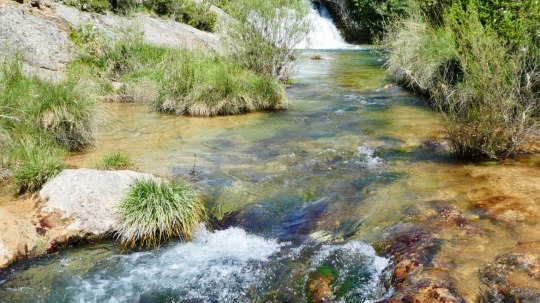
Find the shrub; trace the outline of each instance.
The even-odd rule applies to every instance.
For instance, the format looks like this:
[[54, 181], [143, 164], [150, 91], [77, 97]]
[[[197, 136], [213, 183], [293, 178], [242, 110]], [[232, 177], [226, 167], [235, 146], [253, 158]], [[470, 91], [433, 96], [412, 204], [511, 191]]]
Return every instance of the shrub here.
[[64, 2], [68, 5], [74, 6], [80, 10], [92, 12], [102, 13], [110, 9], [110, 4], [108, 0], [65, 0]]
[[453, 152], [460, 157], [477, 159], [488, 158], [492, 159], [508, 157], [533, 134], [539, 130], [538, 116], [540, 105], [540, 70], [538, 66], [538, 56], [534, 54], [533, 47], [516, 48], [517, 44], [507, 43], [489, 26], [484, 25], [473, 1], [464, 4], [457, 2], [447, 8], [441, 25], [433, 22], [423, 16], [417, 15], [393, 25], [385, 42], [389, 45], [388, 70], [397, 80], [416, 90], [429, 96], [433, 105], [443, 113], [447, 121], [446, 131]]
[[60, 157], [61, 152], [53, 147], [47, 146], [47, 143], [40, 142], [38, 143], [28, 143], [32, 141], [25, 142], [22, 142], [15, 152], [18, 165], [13, 174], [13, 180], [16, 185], [18, 193], [33, 192], [38, 190], [50, 179], [62, 171], [65, 167]]
[[305, 39], [310, 29], [310, 20], [306, 18], [309, 8], [304, 0], [279, 0], [275, 1], [259, 0], [236, 0], [228, 3], [225, 8], [236, 20], [236, 22], [230, 22], [228, 31], [229, 39], [228, 47], [234, 61], [264, 77], [269, 77], [284, 81], [288, 79], [292, 62], [297, 56], [296, 46]]
[[149, 9], [162, 16], [170, 16], [179, 22], [186, 23], [198, 29], [212, 32], [215, 28], [217, 20], [217, 15], [210, 10], [210, 5], [206, 1], [186, 0], [147, 0], [142, 3]]
[[199, 194], [187, 184], [178, 181], [136, 180], [130, 187], [126, 197], [119, 206], [118, 213], [121, 225], [116, 235], [126, 247], [144, 246], [149, 247], [157, 247], [165, 241], [179, 237], [184, 240], [190, 240], [194, 230], [205, 217], [205, 210]]
[[134, 163], [130, 155], [116, 152], [116, 153], [107, 154], [102, 157], [98, 166], [99, 168], [109, 170], [121, 170], [128, 169], [134, 166]]
[[0, 162], [0, 168], [4, 177], [14, 170], [12, 175], [20, 193], [38, 190], [40, 186], [64, 167], [61, 160], [62, 150], [72, 151], [81, 149], [95, 142], [95, 134], [100, 117], [94, 99], [88, 91], [92, 88], [81, 80], [86, 76], [76, 73], [68, 73], [67, 79], [54, 83], [40, 79], [36, 77], [23, 74], [20, 60], [16, 58], [0, 59], [0, 147], [2, 151]]
[[288, 107], [283, 85], [268, 76], [260, 76], [240, 65], [232, 57], [196, 52], [192, 50], [157, 47], [145, 43], [133, 33], [131, 38], [119, 40], [100, 51], [92, 52], [101, 55], [92, 60], [85, 60], [86, 64], [92, 65], [107, 77], [123, 83], [118, 100], [153, 104], [154, 108], [159, 111], [175, 113], [179, 115], [208, 116], [237, 114], [259, 110], [280, 110]]

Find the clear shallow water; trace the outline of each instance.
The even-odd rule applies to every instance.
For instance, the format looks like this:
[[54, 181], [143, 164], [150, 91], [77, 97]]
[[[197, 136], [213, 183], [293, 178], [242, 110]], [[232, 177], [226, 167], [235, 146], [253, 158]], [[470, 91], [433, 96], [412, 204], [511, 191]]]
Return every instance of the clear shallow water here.
[[[0, 302], [104, 302], [117, 300], [147, 302], [262, 302], [269, 300], [303, 302], [313, 294], [309, 285], [328, 285], [336, 301], [367, 302], [386, 295], [385, 259], [376, 257], [372, 249], [364, 243], [377, 240], [384, 228], [399, 222], [421, 223], [436, 214], [441, 205], [454, 207], [483, 232], [472, 236], [450, 227], [434, 236], [442, 238], [433, 262], [442, 266], [455, 280], [459, 290], [472, 302], [481, 286], [476, 273], [482, 264], [517, 244], [540, 239], [538, 222], [540, 191], [535, 186], [540, 160], [533, 156], [493, 165], [473, 165], [456, 162], [443, 153], [424, 147], [423, 140], [441, 137], [441, 126], [437, 115], [424, 106], [424, 102], [398, 87], [388, 86], [379, 57], [366, 50], [309, 52], [298, 65], [293, 84], [287, 88], [291, 103], [288, 111], [213, 118], [178, 117], [153, 113], [145, 106], [122, 104], [105, 104], [104, 108], [110, 112], [111, 124], [103, 133], [98, 147], [70, 158], [71, 165], [93, 167], [101, 155], [115, 151], [131, 153], [139, 170], [166, 176], [191, 178], [206, 194], [209, 207], [222, 216], [224, 231], [202, 235], [193, 244], [173, 243], [158, 252], [121, 253], [115, 244], [108, 243], [65, 250], [38, 260], [20, 263], [0, 278]], [[532, 214], [526, 224], [511, 228], [487, 217], [481, 208], [486, 199], [499, 196], [513, 197], [512, 201]], [[322, 55], [322, 60], [308, 60], [314, 54]], [[190, 175], [196, 158], [194, 177]]]

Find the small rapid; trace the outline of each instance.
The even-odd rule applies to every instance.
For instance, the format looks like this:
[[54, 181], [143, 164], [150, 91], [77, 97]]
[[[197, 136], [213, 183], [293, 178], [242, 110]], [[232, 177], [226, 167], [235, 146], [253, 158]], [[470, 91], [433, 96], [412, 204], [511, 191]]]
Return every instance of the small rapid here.
[[160, 250], [122, 254], [116, 253], [94, 259], [93, 266], [84, 270], [79, 269], [79, 259], [74, 256], [55, 256], [42, 269], [50, 273], [47, 277], [51, 286], [35, 289], [13, 285], [8, 281], [3, 283], [0, 298], [17, 298], [18, 302], [205, 302], [263, 302], [275, 293], [279, 293], [280, 298], [287, 301], [300, 302], [310, 295], [310, 285], [325, 277], [333, 280], [330, 287], [340, 296], [334, 299], [343, 302], [370, 302], [384, 297], [387, 291], [383, 284], [384, 270], [388, 265], [388, 260], [377, 256], [371, 246], [359, 241], [352, 241], [342, 244], [293, 245], [288, 242], [280, 242], [251, 234], [240, 228], [233, 228], [212, 232], [201, 226], [192, 242], [172, 244]]
[[353, 48], [355, 46], [346, 43], [331, 17], [329, 12], [325, 6], [320, 3], [311, 3], [311, 9], [308, 16], [312, 27], [310, 32], [307, 37], [298, 47], [301, 49], [316, 49], [320, 50], [343, 49]]

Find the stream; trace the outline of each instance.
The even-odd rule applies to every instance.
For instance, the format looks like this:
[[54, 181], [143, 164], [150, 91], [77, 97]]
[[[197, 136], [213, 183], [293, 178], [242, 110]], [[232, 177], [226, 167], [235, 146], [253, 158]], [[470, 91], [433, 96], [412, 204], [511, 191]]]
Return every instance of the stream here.
[[[466, 164], [453, 160], [437, 142], [442, 136], [441, 120], [421, 99], [397, 86], [390, 85], [384, 74], [381, 58], [368, 47], [350, 50], [309, 51], [300, 59], [288, 91], [290, 110], [227, 117], [205, 118], [178, 117], [151, 112], [147, 106], [131, 104], [103, 104], [110, 117], [110, 126], [102, 133], [98, 147], [70, 157], [69, 164], [79, 167], [94, 167], [101, 155], [114, 151], [130, 153], [140, 171], [178, 178], [188, 178], [204, 193], [209, 207], [221, 222], [214, 231], [202, 225], [191, 243], [173, 242], [158, 250], [121, 252], [116, 243], [106, 242], [65, 249], [34, 260], [19, 262], [0, 276], [0, 302], [306, 302], [326, 291], [335, 302], [373, 302], [390, 296], [393, 290], [389, 283], [390, 259], [378, 256], [371, 244], [379, 240], [387, 227], [397, 224], [428, 224], [441, 207], [453, 206], [481, 232], [463, 235], [462, 230], [449, 228], [432, 232], [441, 240], [432, 262], [445, 268], [455, 280], [457, 289], [469, 299], [474, 297], [482, 286], [477, 276], [478, 267], [523, 241], [535, 241], [539, 238], [538, 220], [531, 219], [528, 224], [508, 226], [496, 220], [482, 204], [491, 197], [512, 196], [522, 205], [526, 214], [537, 213], [539, 193], [536, 187], [526, 187], [526, 178], [538, 175], [539, 157], [529, 156], [497, 163]], [[321, 60], [311, 60], [312, 55], [321, 55]]]

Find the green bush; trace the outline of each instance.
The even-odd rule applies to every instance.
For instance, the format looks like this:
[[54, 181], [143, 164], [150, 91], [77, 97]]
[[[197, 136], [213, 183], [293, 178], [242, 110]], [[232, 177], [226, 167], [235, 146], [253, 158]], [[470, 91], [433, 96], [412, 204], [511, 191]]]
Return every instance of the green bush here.
[[224, 9], [237, 21], [229, 23], [229, 33], [228, 48], [234, 61], [262, 76], [274, 78], [284, 82], [288, 79], [292, 63], [298, 55], [297, 45], [304, 40], [309, 32], [311, 25], [307, 16], [309, 8], [304, 0], [278, 0], [274, 1], [260, 0], [237, 0], [228, 2]]
[[523, 42], [511, 42], [486, 23], [473, 1], [463, 3], [456, 1], [451, 6], [447, 6], [441, 22], [434, 22], [424, 14], [417, 14], [394, 24], [385, 40], [389, 50], [387, 66], [390, 73], [400, 82], [411, 88], [429, 96], [432, 104], [445, 115], [447, 123], [446, 130], [453, 152], [460, 157], [479, 159], [487, 158], [491, 159], [507, 157], [539, 130], [540, 89], [540, 71], [538, 58], [533, 46]]
[[18, 163], [17, 167], [13, 173], [13, 180], [16, 185], [18, 193], [33, 192], [38, 190], [50, 179], [62, 171], [65, 167], [61, 159], [61, 152], [53, 147], [47, 146], [47, 143], [28, 143], [31, 141], [21, 142], [19, 147], [13, 151]]
[[111, 8], [110, 4], [108, 0], [65, 0], [65, 4], [73, 6], [80, 10], [92, 12], [102, 13], [110, 9]]
[[118, 213], [121, 226], [117, 232], [117, 236], [125, 247], [134, 247], [138, 245], [142, 247], [157, 247], [164, 242], [178, 237], [184, 240], [190, 240], [195, 229], [206, 216], [204, 206], [198, 193], [187, 184], [180, 181], [136, 180], [130, 187], [126, 197], [119, 206]]
[[206, 1], [186, 0], [147, 0], [143, 2], [148, 9], [162, 16], [170, 16], [179, 22], [186, 23], [198, 29], [211, 32], [214, 31], [217, 20], [217, 15], [210, 10], [210, 6]]
[[283, 87], [280, 83], [268, 76], [260, 76], [242, 66], [231, 57], [197, 52], [192, 50], [157, 47], [144, 43], [139, 38], [130, 38], [114, 42], [103, 50], [88, 53], [100, 54], [92, 60], [82, 60], [87, 64], [93, 66], [108, 78], [124, 83], [123, 88], [119, 93], [122, 101], [132, 101], [152, 104], [156, 110], [180, 115], [207, 116], [236, 114], [260, 110], [280, 110], [288, 107]]
[[68, 79], [55, 83], [43, 80], [33, 76], [23, 75], [20, 60], [4, 60], [0, 65], [0, 106], [3, 110], [4, 119], [3, 127], [5, 132], [13, 134], [24, 128], [33, 129], [51, 139], [64, 148], [70, 151], [76, 151], [95, 142], [96, 131], [99, 119], [95, 100], [87, 93], [83, 83], [76, 79]]
[[91, 85], [82, 81], [85, 75], [72, 71], [68, 73], [65, 80], [54, 82], [43, 80], [36, 77], [23, 74], [21, 62], [18, 58], [5, 59], [0, 59], [0, 146], [2, 150], [0, 166], [3, 175], [7, 175], [6, 171], [14, 171], [13, 178], [18, 187], [19, 192], [32, 191], [37, 190], [49, 178], [63, 168], [60, 150], [73, 151], [79, 150], [94, 143], [96, 138], [96, 132], [100, 118], [96, 103], [91, 93]]
[[128, 169], [134, 166], [134, 163], [130, 155], [116, 152], [116, 153], [107, 154], [101, 157], [98, 168], [102, 169], [111, 170], [121, 170]]

